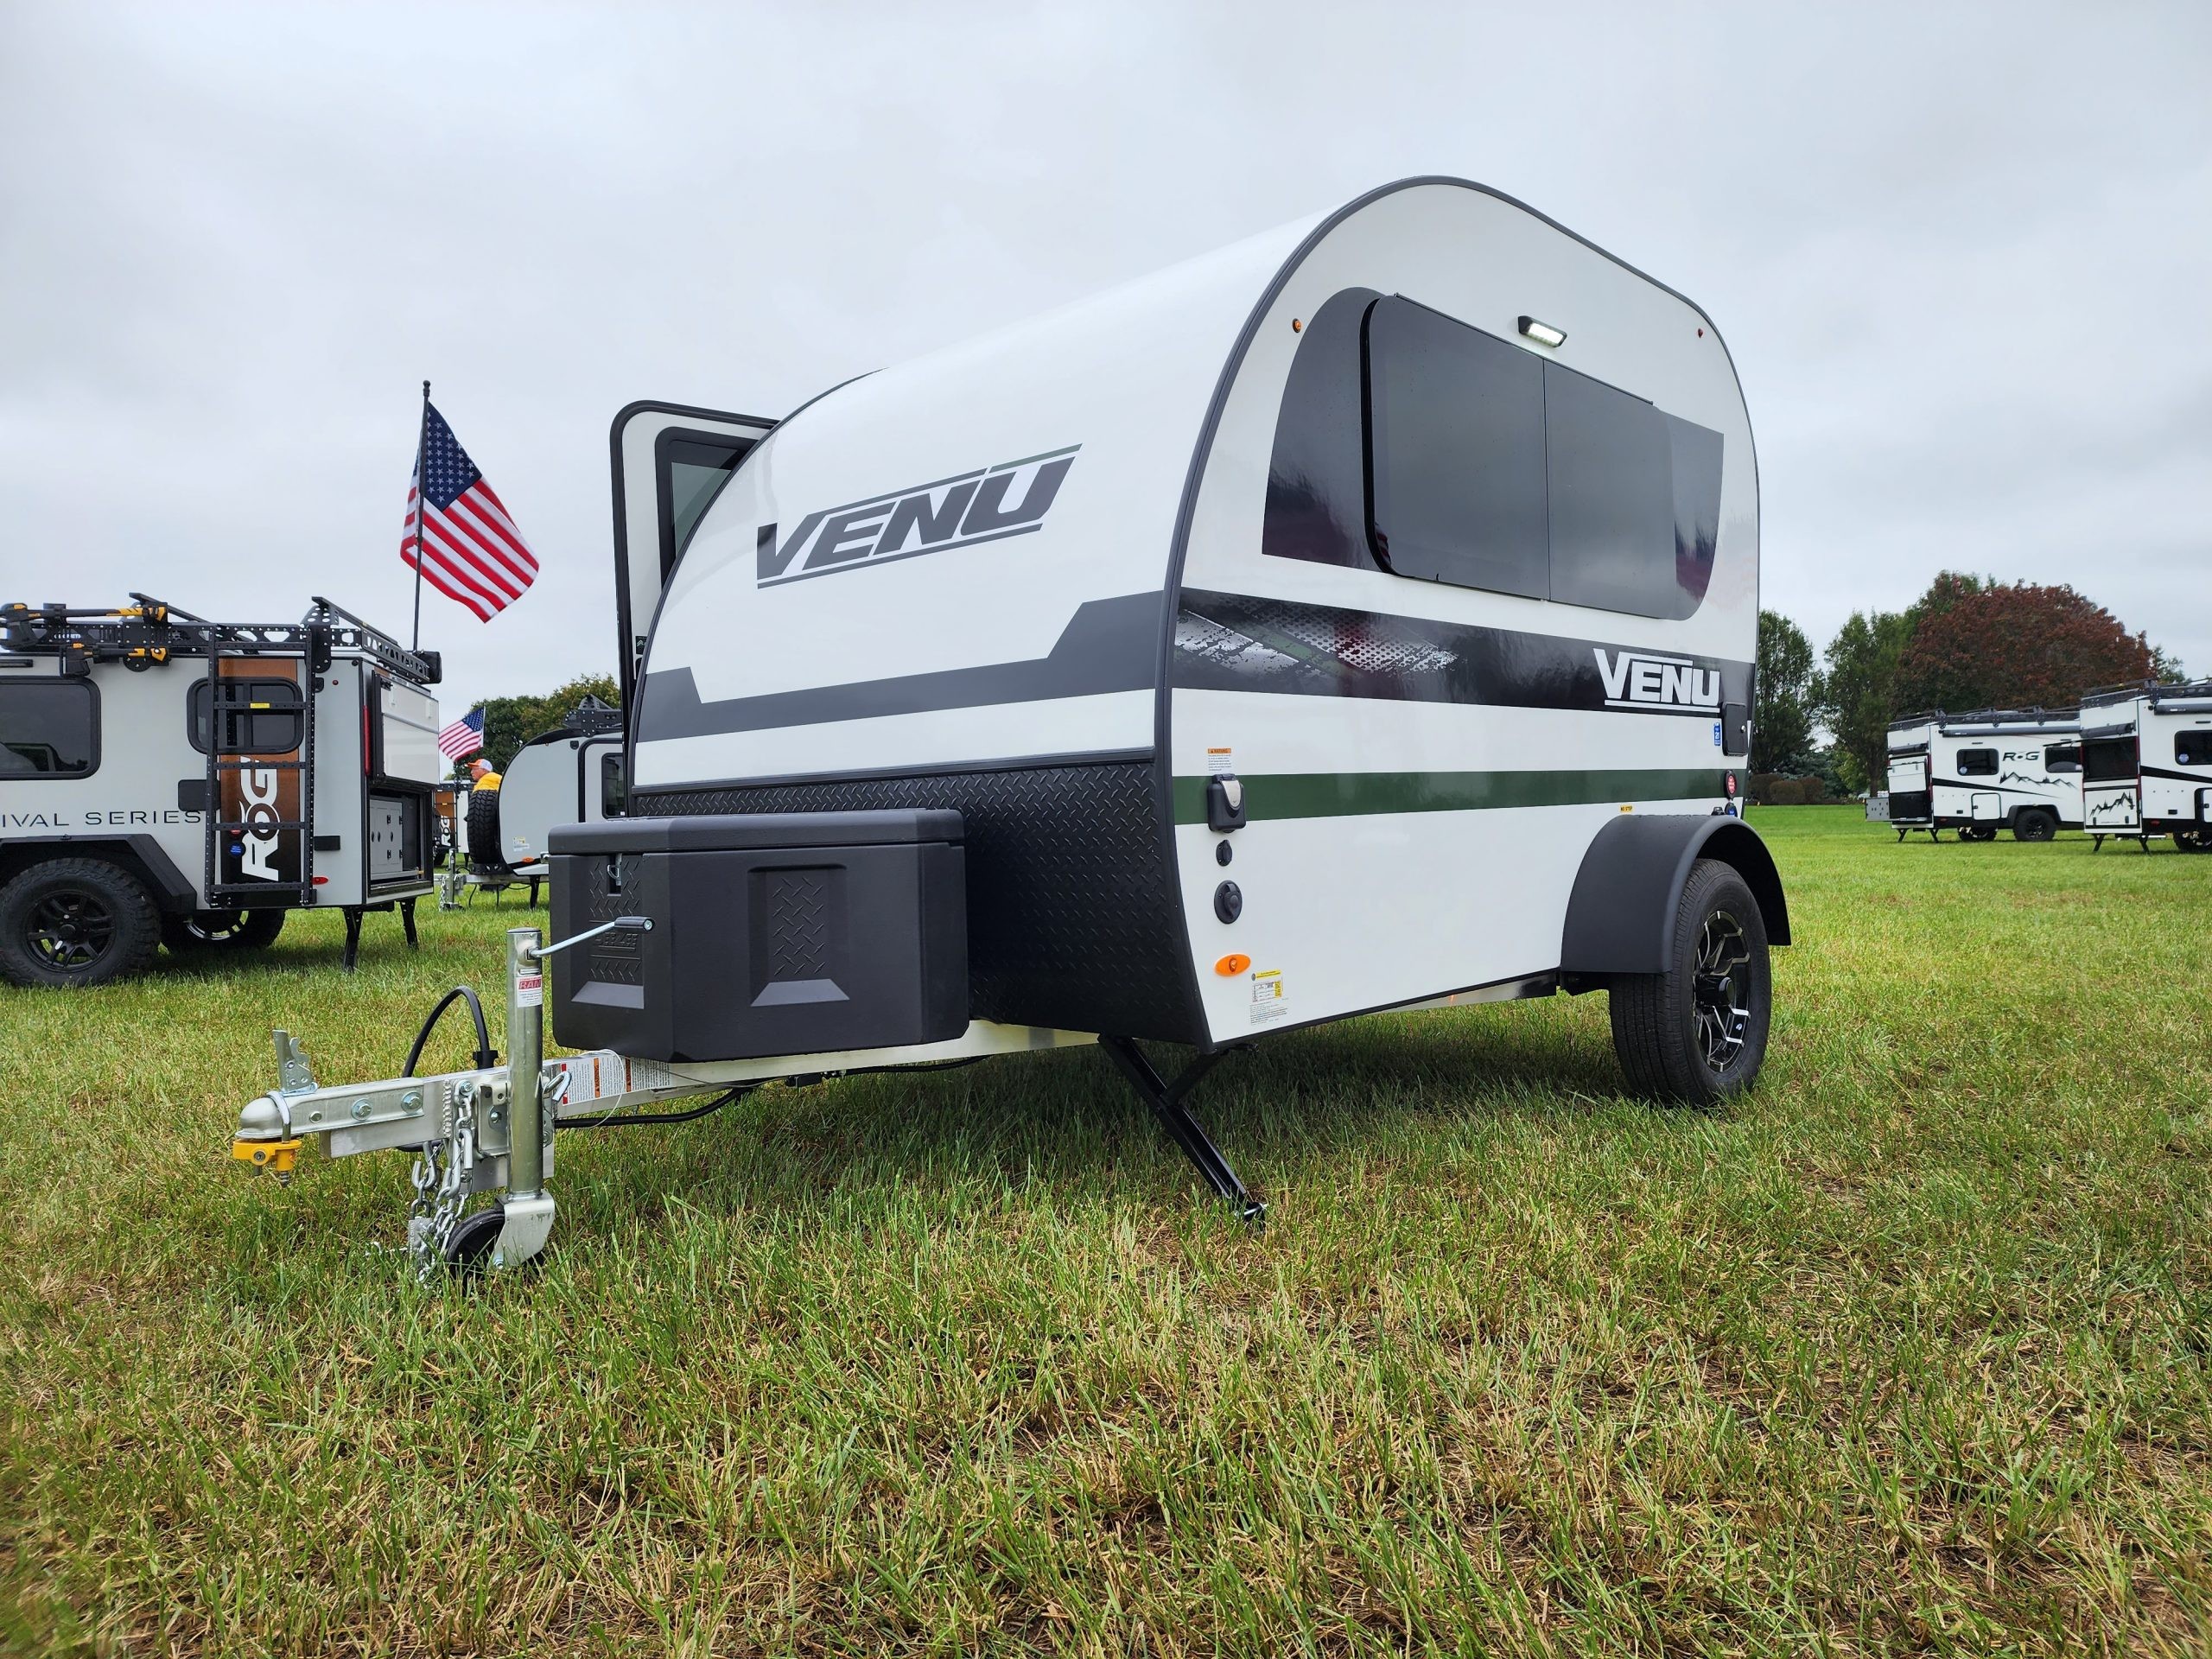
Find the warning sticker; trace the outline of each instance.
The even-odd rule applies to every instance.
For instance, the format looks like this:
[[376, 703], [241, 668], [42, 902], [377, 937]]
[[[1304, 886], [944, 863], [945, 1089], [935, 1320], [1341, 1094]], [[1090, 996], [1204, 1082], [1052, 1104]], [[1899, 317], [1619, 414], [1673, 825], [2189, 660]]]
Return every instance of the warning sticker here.
[[518, 1007], [529, 1007], [542, 1006], [543, 999], [542, 973], [530, 973], [518, 976], [516, 982], [516, 1001]]
[[1217, 776], [1232, 774], [1234, 770], [1232, 749], [1227, 747], [1208, 747], [1206, 751], [1206, 763], [1209, 774]]
[[1250, 1024], [1256, 1026], [1268, 1024], [1285, 1017], [1289, 1013], [1281, 970], [1255, 970], [1250, 976], [1251, 997]]

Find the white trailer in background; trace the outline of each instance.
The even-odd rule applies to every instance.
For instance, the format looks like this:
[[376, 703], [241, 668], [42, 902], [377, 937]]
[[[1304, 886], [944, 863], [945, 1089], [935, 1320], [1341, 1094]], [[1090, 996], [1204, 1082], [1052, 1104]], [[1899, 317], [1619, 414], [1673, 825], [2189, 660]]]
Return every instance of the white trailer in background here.
[[1981, 710], [1955, 715], [1938, 711], [1904, 717], [1889, 728], [1889, 818], [1901, 841], [1914, 830], [1925, 830], [1935, 841], [1944, 829], [1955, 830], [1962, 841], [1993, 841], [2001, 827], [2022, 842], [2050, 841], [2061, 828], [2079, 829], [2082, 822], [2081, 728], [2075, 709]]
[[[1522, 205], [1464, 181], [1420, 178], [984, 339], [835, 387], [780, 423], [663, 404], [632, 405], [615, 423], [617, 558], [632, 816], [553, 832], [553, 947], [516, 937], [509, 980], [518, 1027], [550, 1001], [559, 1041], [587, 1052], [543, 1067], [527, 1040], [507, 1067], [368, 1086], [360, 1117], [298, 1074], [241, 1119], [238, 1155], [279, 1166], [302, 1128], [331, 1130], [333, 1150], [425, 1145], [441, 1203], [416, 1235], [425, 1257], [526, 1259], [546, 1236], [549, 1126], [763, 1080], [1099, 1042], [1217, 1190], [1255, 1220], [1262, 1209], [1182, 1103], [1222, 1056], [1287, 1031], [1370, 1012], [1605, 990], [1627, 1085], [1656, 1097], [1713, 1103], [1751, 1085], [1764, 1056], [1770, 945], [1789, 940], [1782, 885], [1760, 837], [1732, 809], [1748, 742], [1759, 586], [1758, 482], [1741, 388], [1712, 321], [1691, 302]], [[1197, 1058], [1166, 1082], [1138, 1040], [1187, 1045]], [[456, 1226], [468, 1190], [505, 1184], [507, 1203]], [[455, 1176], [481, 1145], [499, 1166]]]
[[437, 747], [436, 653], [413, 652], [321, 597], [296, 624], [219, 624], [136, 594], [131, 606], [109, 611], [16, 603], [0, 607], [0, 976], [19, 985], [92, 986], [147, 966], [159, 944], [178, 952], [265, 948], [294, 908], [340, 908], [346, 922], [345, 966], [353, 966], [364, 911], [399, 909], [411, 945], [416, 899], [432, 890], [433, 789], [444, 768]]
[[2106, 837], [2133, 838], [2147, 852], [2152, 837], [2170, 835], [2180, 851], [2212, 852], [2212, 679], [2186, 683], [2152, 683], [2103, 690], [2084, 696], [2082, 708], [2084, 768], [2084, 826], [2101, 847]]

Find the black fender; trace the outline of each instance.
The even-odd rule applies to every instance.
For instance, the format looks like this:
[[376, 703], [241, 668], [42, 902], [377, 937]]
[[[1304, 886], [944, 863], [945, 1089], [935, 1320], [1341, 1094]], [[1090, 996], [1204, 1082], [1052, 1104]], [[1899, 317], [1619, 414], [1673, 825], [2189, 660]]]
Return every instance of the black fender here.
[[1713, 859], [1729, 864], [1741, 874], [1757, 900], [1770, 944], [1791, 943], [1786, 904], [1777, 869], [1761, 836], [1739, 817], [1637, 813], [1620, 815], [1605, 825], [1585, 854], [1571, 893], [1562, 938], [1560, 972], [1565, 989], [1589, 989], [1613, 975], [1662, 973], [1673, 958], [1675, 920], [1679, 900], [1696, 860]]
[[149, 836], [90, 836], [65, 835], [0, 843], [0, 881], [10, 879], [21, 870], [56, 857], [92, 857], [112, 863], [141, 880], [161, 910], [173, 913], [191, 913], [196, 907], [196, 891], [155, 838]]

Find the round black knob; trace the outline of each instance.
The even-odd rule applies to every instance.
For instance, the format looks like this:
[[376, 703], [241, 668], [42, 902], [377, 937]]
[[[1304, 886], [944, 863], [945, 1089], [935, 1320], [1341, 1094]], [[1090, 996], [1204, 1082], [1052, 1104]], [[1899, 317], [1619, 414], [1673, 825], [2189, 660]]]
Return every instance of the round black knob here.
[[1224, 881], [1217, 887], [1214, 897], [1214, 909], [1217, 918], [1224, 923], [1234, 923], [1241, 914], [1243, 899], [1237, 884], [1232, 881]]
[[1233, 856], [1233, 846], [1230, 841], [1224, 839], [1217, 843], [1216, 852], [1217, 864], [1225, 868], [1231, 862]]

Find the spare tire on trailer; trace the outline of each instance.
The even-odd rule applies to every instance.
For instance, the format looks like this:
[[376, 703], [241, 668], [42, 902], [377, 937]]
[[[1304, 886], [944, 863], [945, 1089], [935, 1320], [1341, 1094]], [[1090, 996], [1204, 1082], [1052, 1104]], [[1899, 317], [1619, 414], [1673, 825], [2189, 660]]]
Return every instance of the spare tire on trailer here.
[[471, 868], [481, 874], [498, 876], [512, 874], [505, 859], [499, 817], [499, 774], [494, 773], [478, 782], [467, 797], [467, 825], [468, 859]]

